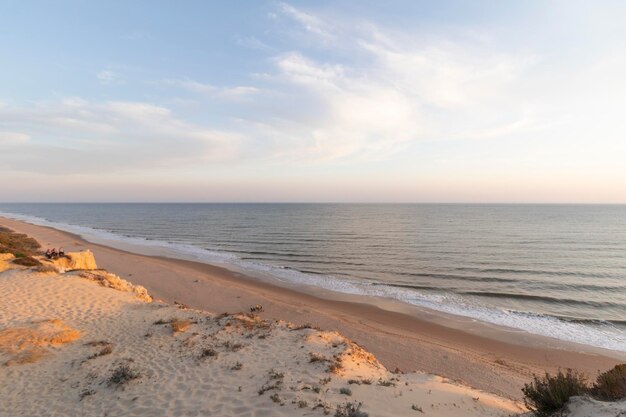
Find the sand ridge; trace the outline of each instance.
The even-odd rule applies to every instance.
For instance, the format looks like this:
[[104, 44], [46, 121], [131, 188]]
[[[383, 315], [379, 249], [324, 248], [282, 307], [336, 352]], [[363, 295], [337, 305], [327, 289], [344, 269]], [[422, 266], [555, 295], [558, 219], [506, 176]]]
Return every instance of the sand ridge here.
[[[373, 355], [340, 334], [278, 320], [264, 320], [254, 313], [216, 314], [138, 297], [137, 293], [99, 285], [98, 280], [87, 279], [78, 272], [62, 273], [44, 273], [21, 267], [0, 272], [0, 334], [14, 346], [14, 329], [31, 329], [33, 341], [50, 351], [35, 362], [0, 366], [0, 398], [4, 399], [0, 416], [85, 416], [172, 416], [218, 415], [223, 416], [301, 416], [335, 415], [351, 405], [372, 416], [420, 415], [421, 411], [430, 416], [505, 416], [522, 410], [519, 403], [453, 383], [440, 377], [422, 373], [401, 374], [388, 371]], [[54, 332], [68, 332], [75, 338], [55, 338]], [[0, 359], [7, 361], [11, 349], [1, 350]]]

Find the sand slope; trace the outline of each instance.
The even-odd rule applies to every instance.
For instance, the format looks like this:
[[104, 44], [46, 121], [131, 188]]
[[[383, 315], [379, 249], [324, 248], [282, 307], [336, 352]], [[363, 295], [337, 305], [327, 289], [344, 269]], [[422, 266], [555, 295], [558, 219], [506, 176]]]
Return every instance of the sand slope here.
[[[522, 410], [517, 403], [449, 382], [441, 377], [418, 373], [396, 374], [389, 372], [371, 355], [336, 332], [326, 332], [283, 322], [267, 322], [251, 314], [218, 315], [150, 301], [141, 293], [128, 289], [121, 291], [107, 286], [83, 273], [40, 273], [21, 267], [0, 272], [0, 334], [11, 335], [11, 348], [0, 348], [0, 416], [202, 416], [310, 416], [333, 415], [347, 403], [363, 403], [361, 410], [372, 416], [424, 415], [433, 416], [505, 416]], [[14, 360], [29, 345], [46, 352], [25, 364]], [[34, 343], [16, 343], [16, 335], [21, 331], [27, 332]], [[54, 332], [69, 332], [73, 336], [52, 342]]]

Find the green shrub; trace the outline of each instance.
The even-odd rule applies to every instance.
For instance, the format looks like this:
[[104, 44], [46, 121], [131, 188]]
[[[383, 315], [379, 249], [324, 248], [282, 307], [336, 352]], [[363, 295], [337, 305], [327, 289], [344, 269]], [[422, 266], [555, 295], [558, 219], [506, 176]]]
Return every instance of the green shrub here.
[[568, 369], [564, 374], [560, 369], [557, 374], [553, 376], [547, 373], [542, 377], [534, 376], [532, 382], [525, 385], [522, 390], [524, 395], [524, 402], [528, 408], [534, 411], [535, 415], [541, 417], [548, 416], [561, 409], [562, 409], [571, 396], [576, 396], [585, 394], [590, 392], [585, 377], [581, 373]]
[[626, 398], [626, 364], [615, 365], [614, 368], [599, 375], [592, 389], [592, 393], [595, 398], [606, 401], [614, 401]]

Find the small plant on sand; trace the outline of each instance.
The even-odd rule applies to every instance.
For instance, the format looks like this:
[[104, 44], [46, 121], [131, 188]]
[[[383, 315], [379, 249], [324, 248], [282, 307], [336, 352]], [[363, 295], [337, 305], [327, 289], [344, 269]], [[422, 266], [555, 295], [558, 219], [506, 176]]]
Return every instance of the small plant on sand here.
[[352, 402], [353, 403], [348, 403], [341, 405], [337, 405], [335, 417], [369, 417], [368, 414], [360, 410], [362, 403]]
[[266, 392], [272, 390], [280, 390], [283, 384], [284, 374], [277, 372], [272, 368], [269, 372], [269, 379], [268, 383], [264, 385], [259, 390], [257, 394], [262, 395]]
[[200, 353], [199, 359], [205, 359], [211, 357], [216, 357], [218, 356], [218, 352], [211, 348], [204, 348]]
[[94, 359], [99, 357], [111, 354], [113, 352], [113, 348], [111, 344], [106, 344], [101, 347], [99, 351], [86, 358], [89, 360]]
[[331, 362], [331, 359], [328, 358], [321, 354], [313, 352], [310, 352], [309, 355], [309, 361], [310, 363], [321, 362]]
[[282, 403], [282, 401], [278, 393], [275, 393], [271, 395], [270, 398], [274, 403]]
[[340, 360], [336, 360], [336, 361], [330, 364], [328, 368], [328, 372], [330, 372], [336, 374], [340, 372], [343, 368], [343, 366]]
[[593, 396], [599, 400], [608, 401], [616, 401], [626, 398], [626, 364], [619, 364], [610, 370], [598, 375], [596, 382], [591, 390]]
[[91, 389], [84, 389], [79, 395], [79, 400], [82, 401], [85, 397], [93, 395], [97, 392]]
[[243, 344], [239, 343], [234, 343], [230, 341], [228, 341], [223, 344], [223, 346], [226, 348], [232, 351], [232, 352], [236, 352], [243, 348], [244, 346]]
[[236, 362], [231, 368], [231, 370], [241, 370], [243, 368], [243, 364], [240, 362]]
[[310, 323], [303, 323], [305, 324], [295, 326], [290, 329], [293, 331], [297, 331], [307, 329], [312, 329], [316, 330], [321, 331], [321, 328]]
[[129, 364], [122, 364], [117, 368], [115, 369], [111, 375], [108, 380], [108, 386], [113, 386], [120, 387], [133, 380], [141, 377], [140, 373], [130, 368]]
[[525, 385], [522, 391], [524, 395], [524, 401], [527, 407], [533, 411], [535, 415], [540, 417], [549, 416], [563, 408], [569, 399], [571, 397], [585, 394], [589, 392], [585, 377], [581, 374], [569, 369], [564, 374], [560, 369], [555, 376], [546, 373], [544, 377], [534, 376], [532, 382]]
[[419, 406], [415, 404], [414, 403], [411, 407], [412, 410], [417, 411], [422, 413], [424, 412], [422, 408], [422, 407]]
[[379, 379], [377, 385], [385, 387], [391, 387], [396, 385], [395, 383], [390, 380], [385, 380]]
[[350, 396], [352, 395], [352, 391], [348, 388], [344, 387], [342, 387], [339, 392], [344, 395]]
[[327, 384], [331, 381], [331, 377], [330, 376], [319, 380], [320, 385], [325, 385]]

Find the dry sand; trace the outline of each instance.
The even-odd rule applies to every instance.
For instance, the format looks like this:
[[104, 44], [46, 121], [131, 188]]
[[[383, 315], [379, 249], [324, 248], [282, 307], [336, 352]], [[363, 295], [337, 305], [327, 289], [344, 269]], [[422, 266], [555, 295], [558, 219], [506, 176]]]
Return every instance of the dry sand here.
[[153, 296], [171, 303], [176, 301], [198, 309], [218, 312], [248, 311], [250, 305], [261, 304], [265, 308], [260, 317], [270, 320], [281, 319], [300, 324], [310, 323], [328, 330], [337, 331], [355, 341], [375, 355], [387, 369], [399, 368], [404, 371], [423, 371], [444, 376], [473, 387], [514, 399], [521, 399], [521, 388], [533, 373], [554, 372], [558, 368], [576, 368], [593, 376], [624, 361], [626, 355], [557, 341], [553, 339], [532, 336], [522, 332], [497, 328], [437, 314], [390, 311], [355, 301], [335, 300], [274, 285], [221, 268], [201, 263], [135, 254], [87, 242], [78, 236], [53, 229], [2, 218], [0, 224], [34, 237], [45, 247], [63, 247], [67, 250], [92, 249], [100, 266], [147, 288]]
[[457, 384], [442, 377], [422, 373], [392, 374], [369, 353], [337, 332], [318, 330], [281, 321], [264, 320], [253, 314], [219, 315], [151, 300], [140, 288], [105, 271], [42, 272], [10, 264], [0, 275], [0, 416], [292, 416], [342, 415], [336, 413], [348, 404], [363, 403], [361, 411], [373, 416], [427, 415], [432, 416], [505, 416], [522, 410], [516, 402]]

